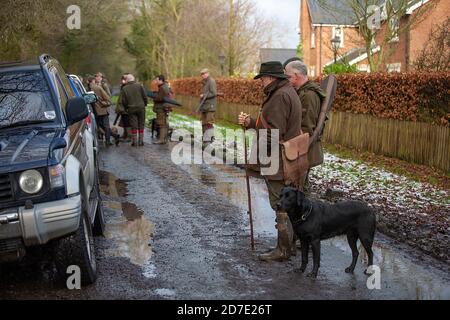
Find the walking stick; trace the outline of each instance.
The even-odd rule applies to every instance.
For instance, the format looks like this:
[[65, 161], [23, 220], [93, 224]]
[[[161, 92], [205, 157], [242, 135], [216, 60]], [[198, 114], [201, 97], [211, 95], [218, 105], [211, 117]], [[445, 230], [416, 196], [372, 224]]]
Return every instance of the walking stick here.
[[[246, 180], [248, 199], [248, 213], [250, 222], [251, 240], [251, 247], [253, 251], [255, 250], [254, 233], [253, 227], [252, 208], [251, 197], [250, 182], [250, 178], [247, 169], [245, 169], [246, 175]], [[247, 146], [246, 133], [246, 129], [244, 126], [244, 146], [245, 164], [247, 165], [248, 161]]]

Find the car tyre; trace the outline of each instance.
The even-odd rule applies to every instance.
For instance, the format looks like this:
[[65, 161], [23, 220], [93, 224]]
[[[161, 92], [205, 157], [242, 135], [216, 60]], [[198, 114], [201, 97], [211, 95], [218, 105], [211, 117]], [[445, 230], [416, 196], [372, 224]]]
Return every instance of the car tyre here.
[[54, 247], [55, 263], [56, 269], [61, 280], [68, 277], [67, 271], [70, 266], [79, 266], [81, 273], [81, 284], [84, 286], [94, 283], [97, 277], [97, 267], [95, 253], [93, 233], [87, 210], [87, 202], [84, 196], [82, 194], [82, 214], [81, 216], [78, 230], [73, 234], [67, 237], [61, 239], [56, 242]]

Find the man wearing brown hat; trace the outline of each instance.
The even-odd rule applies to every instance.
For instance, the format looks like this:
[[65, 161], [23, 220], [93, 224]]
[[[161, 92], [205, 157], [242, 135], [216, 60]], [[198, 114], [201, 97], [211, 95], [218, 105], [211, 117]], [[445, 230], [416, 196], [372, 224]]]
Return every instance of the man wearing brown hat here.
[[203, 141], [206, 142], [213, 141], [214, 137], [214, 133], [215, 113], [217, 105], [217, 87], [216, 82], [211, 76], [208, 69], [203, 69], [201, 72], [203, 87], [202, 93], [200, 96], [201, 100], [201, 104], [199, 108], [199, 112], [201, 112], [201, 117], [203, 137]]
[[[302, 109], [300, 99], [284, 73], [283, 65], [279, 62], [266, 62], [261, 65], [260, 73], [254, 79], [261, 79], [264, 88], [265, 98], [258, 119], [251, 119], [248, 114], [241, 113], [239, 116], [239, 124], [248, 128], [252, 128], [256, 129], [259, 137], [260, 131], [266, 129], [270, 132], [275, 129], [279, 129], [279, 137], [280, 141], [287, 141], [297, 136], [301, 133], [301, 119]], [[281, 152], [280, 153], [278, 173], [268, 176], [261, 176], [265, 181], [268, 189], [270, 202], [272, 208], [276, 213], [276, 217], [278, 236], [277, 247], [272, 251], [266, 254], [260, 255], [259, 258], [264, 261], [286, 261], [296, 250], [293, 240], [293, 231], [292, 226], [286, 213], [277, 211], [277, 204], [281, 190], [286, 186], [284, 179]], [[272, 154], [274, 148], [279, 148], [279, 144], [272, 145], [268, 136], [268, 154]]]

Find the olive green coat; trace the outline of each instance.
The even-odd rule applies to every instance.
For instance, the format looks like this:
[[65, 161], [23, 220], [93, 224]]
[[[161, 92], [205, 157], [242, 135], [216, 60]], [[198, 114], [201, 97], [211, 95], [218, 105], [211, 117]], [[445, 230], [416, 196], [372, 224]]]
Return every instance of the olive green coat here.
[[216, 111], [217, 103], [217, 87], [216, 82], [210, 75], [208, 78], [202, 81], [203, 85], [203, 88], [202, 93], [205, 98], [206, 96], [206, 99], [200, 108], [199, 112], [214, 112]]
[[148, 100], [147, 95], [143, 86], [136, 82], [129, 82], [122, 88], [120, 96], [120, 102], [127, 113], [130, 113], [130, 111], [134, 111], [145, 108], [148, 104]]
[[[309, 81], [297, 90], [302, 106], [302, 119], [301, 126], [303, 132], [312, 135], [316, 127], [321, 109], [321, 103], [325, 97], [325, 93], [317, 83]], [[311, 145], [308, 153], [308, 157], [310, 168], [317, 166], [323, 163], [324, 159], [322, 143], [319, 136], [319, 140]]]
[[117, 114], [123, 115], [127, 115], [127, 113], [124, 108], [121, 101], [123, 92], [123, 86], [121, 86], [120, 93], [117, 101], [116, 110], [115, 110]]

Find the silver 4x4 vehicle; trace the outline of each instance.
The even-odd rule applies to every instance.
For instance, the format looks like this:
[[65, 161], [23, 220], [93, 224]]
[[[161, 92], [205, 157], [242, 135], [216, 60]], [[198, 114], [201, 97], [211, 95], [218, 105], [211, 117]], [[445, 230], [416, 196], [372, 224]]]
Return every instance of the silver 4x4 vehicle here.
[[96, 265], [93, 236], [104, 234], [104, 221], [99, 188], [98, 161], [98, 152], [92, 130], [88, 130], [86, 118], [89, 114], [87, 104], [97, 101], [95, 95], [87, 94], [83, 97], [77, 97], [64, 70], [55, 59], [47, 55], [41, 55], [35, 62], [0, 63], [0, 263], [10, 262], [22, 258], [29, 247], [45, 245], [53, 255], [56, 268], [62, 277], [67, 277], [68, 266], [78, 266], [81, 271], [81, 281], [83, 285], [93, 283], [96, 278]]

